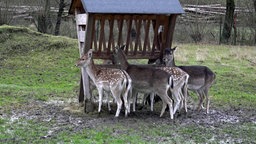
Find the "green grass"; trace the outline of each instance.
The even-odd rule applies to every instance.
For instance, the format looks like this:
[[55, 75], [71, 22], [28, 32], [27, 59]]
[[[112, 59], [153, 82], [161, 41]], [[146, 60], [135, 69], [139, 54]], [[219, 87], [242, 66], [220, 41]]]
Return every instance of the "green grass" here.
[[205, 65], [207, 66], [216, 73], [216, 81], [210, 90], [210, 95], [212, 100], [216, 105], [221, 106], [232, 106], [239, 107], [237, 106], [248, 107], [255, 107], [256, 99], [255, 100], [256, 92], [256, 82], [256, 51], [255, 47], [237, 46], [213, 45], [196, 45], [192, 44], [188, 45], [184, 45], [180, 45], [175, 54], [177, 63], [176, 65]]
[[[1, 44], [0, 48], [1, 56], [1, 60], [0, 64], [1, 68], [0, 74], [1, 100], [0, 105], [6, 105], [10, 102], [19, 100], [20, 94], [29, 99], [32, 98], [43, 100], [47, 100], [47, 95], [53, 93], [56, 95], [64, 93], [73, 93], [77, 85], [79, 78], [79, 69], [75, 66], [75, 62], [78, 56], [78, 50], [76, 46], [76, 40], [71, 39], [64, 37], [55, 37], [38, 33], [25, 28], [6, 26], [1, 26], [0, 32]], [[4, 38], [8, 36], [8, 39]], [[22, 101], [23, 98], [20, 99]]]
[[[44, 138], [54, 127], [57, 122], [53, 120], [48, 122], [43, 120], [29, 119], [24, 118], [12, 121], [10, 117], [14, 110], [20, 109], [32, 101], [48, 101], [55, 99], [67, 100], [71, 98], [75, 99], [78, 93], [79, 87], [80, 70], [74, 65], [79, 55], [77, 45], [77, 40], [64, 37], [57, 37], [43, 34], [32, 31], [26, 28], [6, 26], [0, 26], [0, 115], [0, 143], [105, 143], [209, 143], [220, 143], [222, 139], [225, 144], [230, 138], [230, 142], [237, 143], [242, 139], [244, 143], [249, 143], [255, 140], [254, 134], [256, 133], [255, 124], [251, 123], [231, 124], [221, 125], [218, 127], [214, 127], [192, 124], [187, 126], [183, 126], [171, 123], [161, 123], [159, 124], [147, 123], [141, 119], [136, 121], [133, 127], [127, 127], [121, 122], [117, 121], [116, 123], [89, 128], [76, 131], [68, 125], [64, 125], [51, 137]], [[210, 90], [211, 102], [211, 107], [220, 108], [241, 108], [256, 109], [256, 51], [255, 47], [239, 46], [213, 45], [201, 44], [179, 44], [175, 54], [177, 65], [205, 65], [212, 69], [216, 74], [217, 78], [215, 83]], [[135, 63], [146, 63], [146, 60], [140, 60]]]

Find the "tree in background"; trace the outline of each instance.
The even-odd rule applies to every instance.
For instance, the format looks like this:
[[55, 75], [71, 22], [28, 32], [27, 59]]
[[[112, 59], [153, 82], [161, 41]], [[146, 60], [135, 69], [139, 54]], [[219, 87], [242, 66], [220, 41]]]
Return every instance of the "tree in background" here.
[[255, 10], [254, 17], [254, 45], [256, 45], [256, 0], [253, 0], [254, 6], [254, 12]]
[[40, 11], [37, 17], [37, 28], [39, 32], [44, 33], [50, 33], [50, 29], [52, 28], [51, 16], [50, 11], [50, 0], [45, 0], [45, 6], [41, 12]]
[[232, 29], [234, 22], [234, 16], [235, 4], [234, 0], [226, 0], [226, 11], [224, 25], [221, 37], [221, 43], [223, 43], [227, 44], [229, 41], [229, 37], [230, 39]]
[[13, 9], [14, 9], [14, 8], [10, 6], [13, 1], [9, 0], [1, 0], [0, 5], [0, 25], [6, 24], [10, 24], [10, 23], [12, 20], [14, 15], [14, 11], [10, 10]]
[[70, 4], [66, 3], [65, 4], [65, 0], [59, 0], [59, 9], [57, 14], [57, 18], [55, 28], [54, 34], [57, 35], [59, 35], [61, 22], [63, 13], [64, 12], [64, 8]]

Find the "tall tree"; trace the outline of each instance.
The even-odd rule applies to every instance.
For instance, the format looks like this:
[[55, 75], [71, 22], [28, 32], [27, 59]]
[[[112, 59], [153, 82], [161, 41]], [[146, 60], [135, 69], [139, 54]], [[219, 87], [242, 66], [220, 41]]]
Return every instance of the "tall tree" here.
[[229, 41], [229, 37], [230, 39], [232, 29], [234, 22], [234, 16], [235, 4], [234, 0], [226, 0], [226, 11], [224, 24], [221, 37], [221, 43], [228, 43]]
[[43, 33], [47, 33], [48, 31], [52, 26], [50, 11], [50, 0], [45, 0], [45, 5], [44, 10], [40, 12], [40, 13], [37, 17], [38, 24], [37, 27], [38, 31]]
[[253, 0], [254, 4], [254, 9], [256, 14], [256, 0]]
[[[254, 6], [254, 12], [255, 10], [254, 19], [255, 24], [256, 22], [256, 0], [253, 0]], [[255, 28], [254, 33], [255, 33], [254, 36], [254, 45], [256, 45], [256, 26], [254, 26], [254, 30]]]
[[59, 35], [61, 22], [62, 18], [62, 15], [64, 11], [64, 8], [69, 4], [65, 3], [65, 0], [59, 0], [59, 9], [57, 15], [57, 19], [55, 27], [55, 32], [54, 33], [55, 35]]

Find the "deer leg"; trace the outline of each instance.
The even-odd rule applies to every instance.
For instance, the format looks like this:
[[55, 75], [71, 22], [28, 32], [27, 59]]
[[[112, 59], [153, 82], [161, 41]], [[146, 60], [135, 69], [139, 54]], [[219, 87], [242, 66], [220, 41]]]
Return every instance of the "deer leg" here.
[[154, 99], [155, 94], [153, 93], [151, 93], [150, 96], [151, 107], [151, 111], [153, 111]]
[[115, 117], [118, 117], [120, 113], [122, 106], [122, 101], [120, 96], [121, 94], [119, 91], [111, 89], [112, 94], [116, 100], [117, 105], [117, 109], [116, 112]]
[[124, 94], [123, 95], [124, 104], [125, 108], [125, 116], [126, 118], [129, 112], [130, 112], [129, 108], [128, 95], [129, 89], [126, 89]]
[[162, 103], [162, 108], [160, 116], [161, 118], [164, 113], [167, 106], [167, 104], [163, 99], [162, 101], [163, 105]]
[[200, 111], [202, 107], [203, 98], [202, 93], [200, 90], [197, 90], [195, 91], [198, 96], [199, 100], [198, 106], [197, 107], [197, 111]]
[[180, 89], [179, 94], [179, 96], [181, 99], [179, 110], [179, 111], [183, 108], [184, 104], [184, 97], [182, 91]]
[[167, 100], [168, 102], [167, 103], [169, 108], [170, 118], [173, 119], [174, 117], [173, 105], [172, 104], [173, 102], [169, 96], [167, 94]]
[[200, 104], [201, 102], [200, 106], [202, 110], [203, 108], [203, 110], [207, 108], [204, 107], [205, 96], [206, 98], [204, 90], [200, 90], [201, 99]]
[[110, 102], [109, 97], [109, 92], [104, 91], [104, 93], [106, 96], [108, 108], [109, 113], [111, 110]]
[[130, 108], [132, 95], [132, 86], [128, 91], [127, 97], [128, 105], [128, 113], [130, 113]]
[[138, 93], [137, 91], [132, 91], [133, 103], [133, 112], [137, 111], [135, 109], [136, 105], [136, 101]]
[[205, 88], [204, 91], [204, 95], [206, 98], [206, 112], [208, 115], [209, 111], [209, 106], [210, 100], [208, 94], [208, 88]]
[[103, 95], [103, 91], [102, 87], [97, 87], [99, 96], [98, 102], [99, 100], [98, 112], [100, 113], [101, 112], [102, 100]]
[[170, 114], [170, 118], [173, 119], [173, 114], [174, 116], [173, 112], [173, 108], [172, 104], [173, 102], [169, 96], [168, 95], [166, 90], [165, 94], [158, 93], [158, 94], [162, 100], [163, 103], [161, 112], [160, 116], [161, 118], [164, 113], [167, 106], [168, 103], [168, 105]]
[[170, 118], [173, 119], [174, 117], [173, 109], [172, 102], [172, 101], [169, 97], [170, 101], [168, 105], [169, 106]]
[[132, 82], [130, 81], [128, 81], [128, 85], [130, 85], [130, 87], [128, 87], [127, 91], [128, 91], [127, 95], [128, 107], [128, 113], [130, 113], [130, 103], [131, 103], [130, 99], [132, 96], [132, 90], [133, 90], [132, 86]]
[[144, 94], [143, 99], [143, 106], [147, 105], [146, 104], [147, 98], [148, 98], [148, 94]]
[[173, 112], [173, 114], [175, 114], [180, 105], [181, 101], [179, 93], [179, 89], [178, 91], [177, 88], [174, 88], [172, 93], [173, 99], [174, 97], [174, 102], [175, 106]]
[[187, 84], [185, 83], [182, 89], [183, 98], [184, 102], [185, 111], [187, 114], [187, 99], [188, 93]]

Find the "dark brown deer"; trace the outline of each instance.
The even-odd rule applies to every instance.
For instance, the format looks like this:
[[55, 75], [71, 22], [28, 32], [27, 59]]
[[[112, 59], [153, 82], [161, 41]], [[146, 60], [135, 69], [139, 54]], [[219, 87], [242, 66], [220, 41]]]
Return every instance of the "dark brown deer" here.
[[[173, 114], [174, 116], [172, 103], [173, 103], [172, 99], [168, 96], [168, 92], [172, 86], [172, 78], [170, 74], [166, 72], [159, 69], [151, 68], [142, 66], [134, 65], [129, 64], [127, 60], [123, 50], [124, 46], [120, 48], [116, 48], [113, 54], [113, 59], [115, 64], [119, 64], [120, 62], [121, 68], [121, 69], [125, 70], [130, 76], [132, 80], [133, 94], [132, 93], [133, 99], [135, 99], [138, 92], [154, 95], [157, 94], [161, 98], [163, 103], [161, 112], [160, 117], [163, 115], [168, 104], [171, 119], [173, 119]], [[135, 100], [133, 100], [133, 111], [135, 111]]]
[[125, 109], [125, 117], [130, 112], [130, 108], [128, 100], [128, 93], [131, 89], [131, 79], [129, 75], [123, 70], [110, 68], [100, 67], [95, 65], [92, 56], [93, 58], [93, 51], [91, 48], [87, 53], [82, 56], [77, 63], [77, 66], [81, 67], [85, 67], [86, 71], [98, 90], [99, 96], [99, 103], [98, 112], [100, 112], [102, 103], [103, 91], [104, 90], [108, 92], [110, 91], [112, 94], [114, 98], [117, 103], [117, 108], [115, 117], [118, 117], [122, 106], [122, 103], [121, 94], [124, 101]]
[[188, 89], [193, 91], [198, 94], [199, 99], [199, 103], [197, 109], [200, 110], [201, 108], [204, 109], [203, 104], [205, 97], [206, 99], [206, 113], [209, 113], [209, 104], [210, 100], [208, 94], [208, 92], [213, 83], [214, 83], [216, 76], [208, 67], [204, 66], [194, 65], [196, 66], [176, 66], [174, 58], [174, 53], [176, 49], [176, 47], [174, 48], [169, 48], [165, 49], [165, 54], [163, 57], [163, 61], [164, 61], [166, 66], [174, 67], [178, 67], [184, 71], [189, 74], [188, 85]]

